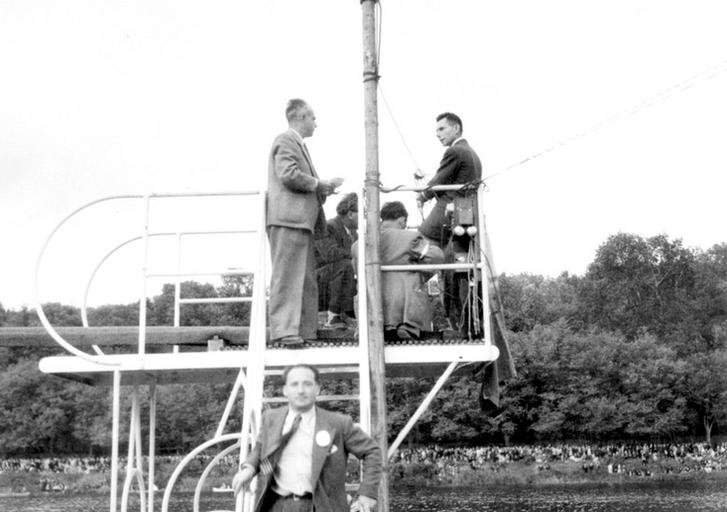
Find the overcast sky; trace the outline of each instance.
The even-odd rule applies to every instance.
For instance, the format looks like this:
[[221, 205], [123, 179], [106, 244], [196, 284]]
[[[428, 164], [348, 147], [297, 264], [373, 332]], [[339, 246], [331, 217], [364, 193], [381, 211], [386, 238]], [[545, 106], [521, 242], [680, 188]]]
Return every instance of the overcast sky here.
[[[443, 151], [434, 135], [434, 117], [445, 110], [461, 115], [466, 137], [482, 158], [488, 180], [487, 220], [498, 272], [555, 275], [565, 271], [582, 275], [606, 237], [621, 231], [650, 236], [662, 233], [703, 249], [724, 241], [727, 121], [727, 3], [722, 0], [620, 0], [596, 1], [382, 0], [381, 88], [393, 115], [380, 100], [380, 168], [384, 185], [412, 184], [411, 173], [418, 167], [433, 174]], [[274, 136], [285, 129], [284, 106], [289, 97], [305, 97], [317, 112], [318, 128], [308, 144], [320, 175], [346, 177], [343, 192], [361, 189], [364, 167], [361, 9], [358, 0], [127, 0], [0, 0], [0, 201], [1, 229], [0, 302], [10, 308], [32, 303], [34, 262], [47, 235], [67, 214], [86, 203], [108, 195], [249, 190], [264, 187], [269, 146]], [[88, 276], [98, 260], [115, 246], [140, 233], [143, 209], [131, 200], [99, 206], [61, 230], [42, 269], [42, 299], [79, 304]], [[251, 220], [252, 207], [222, 200], [153, 207], [153, 230], [236, 229], [229, 218]], [[131, 245], [112, 258], [91, 292], [91, 302], [132, 302], [139, 292], [138, 249]], [[224, 258], [250, 253], [250, 239], [208, 250], [211, 262], [224, 268], [238, 264]], [[151, 256], [154, 270], [170, 270]]]

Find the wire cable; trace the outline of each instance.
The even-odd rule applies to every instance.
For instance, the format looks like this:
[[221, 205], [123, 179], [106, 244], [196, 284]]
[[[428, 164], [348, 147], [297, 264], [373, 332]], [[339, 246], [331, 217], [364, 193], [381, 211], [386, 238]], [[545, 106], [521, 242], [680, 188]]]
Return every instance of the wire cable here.
[[700, 83], [714, 78], [727, 70], [727, 59], [715, 65], [710, 67], [655, 94], [615, 115], [606, 118], [588, 128], [583, 130], [523, 159], [484, 178], [485, 181], [500, 175], [577, 140], [585, 137], [630, 116], [634, 115], [643, 110], [658, 103], [666, 100], [678, 93], [682, 92]]
[[411, 160], [414, 165], [415, 169], [419, 170], [420, 168], [414, 156], [394, 115], [391, 109], [387, 100], [380, 82], [379, 81], [378, 86], [379, 92], [388, 113], [396, 129], [401, 141], [405, 148], [408, 153]]
[[[416, 170], [419, 172], [420, 168], [393, 112], [387, 100], [383, 89], [381, 85], [381, 80], [378, 80], [377, 83], [379, 94], [402, 143], [408, 154]], [[383, 14], [382, 1], [378, 0], [375, 5], [376, 27], [376, 60], [377, 74], [379, 73], [381, 66], [382, 36]]]

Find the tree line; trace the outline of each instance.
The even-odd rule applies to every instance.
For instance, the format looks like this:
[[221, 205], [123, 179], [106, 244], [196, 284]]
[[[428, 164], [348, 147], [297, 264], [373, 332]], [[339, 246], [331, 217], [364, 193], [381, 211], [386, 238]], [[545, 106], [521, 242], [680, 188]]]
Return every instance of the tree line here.
[[[528, 274], [498, 276], [509, 340], [518, 375], [506, 382], [499, 410], [481, 411], [477, 401], [479, 387], [466, 369], [448, 382], [407, 440], [412, 443], [471, 444], [518, 444], [578, 441], [596, 442], [707, 439], [727, 430], [727, 243], [703, 250], [684, 247], [682, 241], [662, 235], [647, 238], [621, 232], [608, 238], [598, 249], [585, 274], [550, 277]], [[0, 352], [0, 455], [108, 453], [110, 442], [110, 389], [90, 387], [39, 373], [37, 359], [58, 349], [2, 348]], [[187, 384], [159, 386], [157, 444], [161, 453], [184, 453], [213, 435], [232, 384]], [[431, 378], [391, 378], [387, 380], [388, 420], [392, 437], [400, 430], [431, 386]], [[182, 325], [246, 325], [249, 321], [249, 304], [187, 305], [182, 311]], [[183, 297], [239, 296], [250, 293], [251, 276], [226, 277], [221, 286], [189, 282], [183, 284]], [[139, 304], [94, 307], [88, 311], [90, 325], [137, 325]], [[172, 325], [174, 286], [168, 285], [147, 303], [148, 325]], [[78, 308], [51, 303], [44, 309], [53, 325], [82, 325]], [[6, 311], [0, 305], [0, 326], [38, 326], [34, 313], [26, 309]], [[325, 383], [330, 393], [346, 394], [356, 390], [352, 379]], [[229, 430], [239, 429], [239, 410], [231, 418]], [[356, 404], [337, 404], [355, 414]], [[276, 383], [268, 384], [268, 393], [276, 395]]]

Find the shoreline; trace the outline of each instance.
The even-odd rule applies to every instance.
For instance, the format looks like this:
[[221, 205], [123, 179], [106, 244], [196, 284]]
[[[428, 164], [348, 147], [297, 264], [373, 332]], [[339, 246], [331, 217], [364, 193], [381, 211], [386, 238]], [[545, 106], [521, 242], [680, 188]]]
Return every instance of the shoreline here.
[[610, 472], [603, 466], [584, 471], [580, 463], [572, 462], [561, 462], [551, 463], [546, 471], [531, 463], [510, 462], [506, 464], [474, 468], [469, 466], [447, 467], [440, 468], [427, 464], [393, 464], [390, 469], [390, 480], [393, 486], [429, 486], [452, 487], [580, 485], [587, 484], [618, 485], [649, 482], [663, 482], [722, 481], [727, 483], [727, 470], [702, 471], [698, 470], [674, 471], [672, 466], [665, 464], [650, 464], [647, 475], [640, 463], [627, 468], [622, 472], [616, 473]]

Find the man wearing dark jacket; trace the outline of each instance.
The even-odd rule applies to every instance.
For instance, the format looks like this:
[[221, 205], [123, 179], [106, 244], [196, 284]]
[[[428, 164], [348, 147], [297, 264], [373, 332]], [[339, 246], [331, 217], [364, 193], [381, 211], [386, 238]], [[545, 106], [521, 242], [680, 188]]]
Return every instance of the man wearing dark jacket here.
[[327, 311], [327, 320], [324, 327], [333, 328], [345, 328], [344, 314], [351, 319], [354, 315], [353, 298], [356, 292], [356, 283], [352, 263], [351, 245], [357, 240], [358, 217], [357, 198], [356, 193], [349, 193], [337, 204], [337, 216], [327, 222], [325, 237], [316, 241], [317, 274], [319, 294], [319, 311]]
[[254, 476], [258, 477], [254, 512], [342, 512], [350, 510], [345, 489], [348, 454], [352, 454], [361, 460], [361, 479], [355, 506], [360, 512], [372, 512], [378, 493], [378, 486], [382, 472], [382, 454], [378, 445], [359, 427], [354, 424], [349, 416], [328, 411], [316, 406], [315, 402], [320, 390], [318, 369], [306, 364], [298, 364], [286, 369], [283, 374], [284, 384], [283, 393], [288, 400], [288, 406], [265, 411], [262, 417], [262, 423], [255, 446], [233, 479], [232, 486], [236, 494], [246, 489]]
[[[456, 114], [445, 112], [436, 117], [436, 135], [443, 146], [447, 147], [436, 173], [432, 179], [428, 182], [428, 186], [462, 184], [481, 181], [482, 171], [482, 164], [477, 154], [462, 136], [463, 130], [462, 120]], [[419, 229], [424, 236], [433, 241], [440, 247], [444, 247], [447, 243], [451, 234], [451, 217], [448, 213], [448, 207], [457, 195], [464, 196], [468, 191], [441, 191], [423, 190], [418, 197], [418, 202], [423, 203], [435, 197], [437, 202]]]

